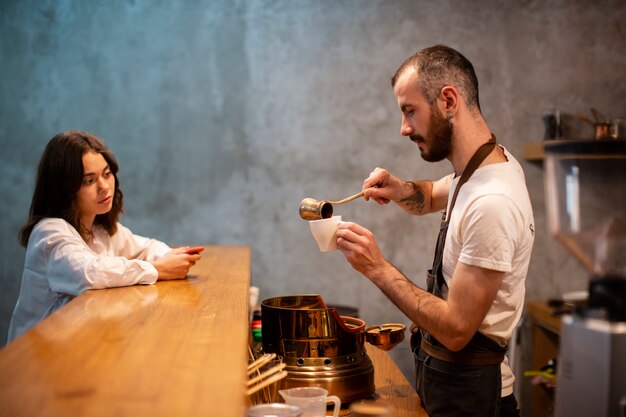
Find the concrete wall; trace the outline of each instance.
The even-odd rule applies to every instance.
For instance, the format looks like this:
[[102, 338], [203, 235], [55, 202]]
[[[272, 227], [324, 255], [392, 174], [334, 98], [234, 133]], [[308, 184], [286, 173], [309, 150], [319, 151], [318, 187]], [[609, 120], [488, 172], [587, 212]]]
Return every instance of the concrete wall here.
[[[399, 134], [400, 118], [389, 83], [390, 75], [409, 54], [435, 43], [445, 43], [462, 51], [474, 64], [480, 81], [482, 110], [498, 140], [523, 162], [534, 206], [538, 233], [527, 283], [528, 298], [546, 298], [586, 287], [586, 274], [546, 233], [541, 165], [522, 161], [523, 144], [542, 139], [541, 109], [557, 106], [568, 114], [587, 113], [592, 106], [612, 116], [626, 115], [625, 1], [615, 0], [433, 1], [242, 1], [171, 1], [155, 0], [99, 1], [5, 0], [0, 3], [0, 196], [0, 343], [4, 342], [10, 316], [19, 290], [24, 251], [16, 241], [17, 230], [27, 217], [37, 161], [47, 141], [58, 131], [74, 128], [91, 131], [104, 139], [116, 154], [122, 167], [120, 178], [126, 197], [126, 214], [121, 221], [136, 232], [176, 244], [250, 244], [253, 250], [252, 283], [260, 288], [262, 297], [299, 293], [321, 293], [327, 302], [356, 306], [367, 323], [407, 321], [375, 287], [349, 267], [340, 253], [320, 254], [296, 208], [303, 197], [339, 199], [359, 191], [362, 181], [375, 166], [384, 166], [405, 179], [436, 178], [451, 171], [448, 163], [430, 164], [422, 161], [415, 146]], [[432, 257], [439, 215], [414, 219], [393, 206], [383, 207], [360, 200], [335, 208], [347, 220], [356, 221], [374, 231], [385, 255], [420, 286]], [[406, 344], [392, 352], [407, 375], [413, 370]], [[591, 136], [592, 130], [569, 117], [570, 134]]]

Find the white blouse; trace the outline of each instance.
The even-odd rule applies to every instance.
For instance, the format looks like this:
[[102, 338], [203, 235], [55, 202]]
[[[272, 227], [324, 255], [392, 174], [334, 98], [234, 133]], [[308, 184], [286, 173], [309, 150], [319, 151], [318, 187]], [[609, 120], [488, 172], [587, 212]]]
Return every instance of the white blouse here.
[[76, 229], [63, 219], [57, 218], [46, 218], [37, 223], [30, 236], [26, 250], [25, 263], [20, 292], [9, 327], [8, 341], [11, 341], [86, 290], [155, 283], [158, 276], [157, 269], [148, 261], [154, 261], [170, 251], [170, 247], [159, 241], [135, 235], [127, 228], [118, 223], [117, 232], [112, 236], [101, 226], [93, 225], [93, 241], [89, 244], [85, 242]]

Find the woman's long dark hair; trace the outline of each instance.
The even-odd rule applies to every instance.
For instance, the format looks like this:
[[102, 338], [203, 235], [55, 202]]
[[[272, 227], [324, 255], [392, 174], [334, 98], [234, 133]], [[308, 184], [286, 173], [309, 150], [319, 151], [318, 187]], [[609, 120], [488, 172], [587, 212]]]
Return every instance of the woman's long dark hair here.
[[81, 157], [87, 152], [95, 152], [101, 154], [108, 164], [115, 179], [115, 188], [111, 210], [107, 213], [96, 216], [94, 223], [103, 226], [111, 236], [116, 233], [119, 215], [123, 212], [123, 195], [117, 175], [119, 168], [118, 164], [113, 154], [99, 138], [87, 132], [71, 130], [59, 133], [50, 140], [43, 153], [39, 163], [35, 187], [29, 213], [28, 221], [19, 231], [19, 242], [26, 247], [33, 228], [41, 220], [45, 218], [62, 218], [72, 225], [86, 241], [86, 236], [89, 231], [85, 231], [80, 222], [80, 212], [76, 198], [83, 181], [84, 169]]

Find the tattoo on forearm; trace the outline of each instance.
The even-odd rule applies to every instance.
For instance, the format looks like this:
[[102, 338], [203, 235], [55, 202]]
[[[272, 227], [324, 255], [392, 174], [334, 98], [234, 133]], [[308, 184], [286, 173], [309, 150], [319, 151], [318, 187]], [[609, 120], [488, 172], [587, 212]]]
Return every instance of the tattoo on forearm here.
[[425, 205], [425, 196], [422, 190], [415, 183], [412, 182], [408, 183], [412, 186], [414, 193], [411, 195], [399, 201], [406, 204], [409, 209], [416, 212], [421, 213], [423, 212]]

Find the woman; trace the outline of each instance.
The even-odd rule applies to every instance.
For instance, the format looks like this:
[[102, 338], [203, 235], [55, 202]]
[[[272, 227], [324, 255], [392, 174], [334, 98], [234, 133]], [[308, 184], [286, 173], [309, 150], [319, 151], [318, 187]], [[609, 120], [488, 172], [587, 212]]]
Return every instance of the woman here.
[[200, 258], [200, 248], [185, 248], [172, 249], [162, 242], [135, 235], [117, 221], [123, 210], [123, 196], [117, 176], [118, 164], [110, 150], [94, 135], [80, 131], [64, 131], [50, 140], [40, 160], [28, 221], [20, 230], [20, 243], [26, 247], [25, 264], [20, 293], [9, 328], [8, 341], [12, 340], [86, 290], [154, 283], [158, 280], [184, 278], [192, 265]]

